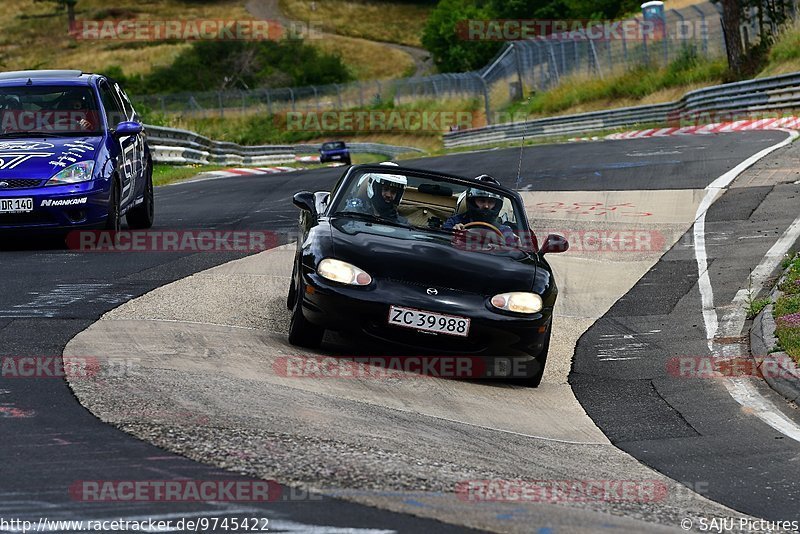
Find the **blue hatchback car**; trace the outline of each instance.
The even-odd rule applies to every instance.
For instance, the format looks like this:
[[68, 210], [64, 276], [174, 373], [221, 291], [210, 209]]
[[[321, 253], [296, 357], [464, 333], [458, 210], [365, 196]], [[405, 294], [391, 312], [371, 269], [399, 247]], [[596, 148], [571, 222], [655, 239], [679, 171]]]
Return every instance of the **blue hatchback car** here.
[[323, 142], [319, 151], [320, 153], [320, 163], [331, 162], [341, 162], [347, 165], [351, 165], [351, 158], [349, 150], [344, 142], [340, 141]]
[[151, 156], [144, 129], [128, 97], [118, 83], [105, 76], [73, 70], [37, 70], [0, 73], [0, 231], [38, 230], [44, 232], [66, 232], [72, 229], [91, 228], [119, 230], [123, 215], [132, 229], [151, 228], [154, 218], [154, 203]]

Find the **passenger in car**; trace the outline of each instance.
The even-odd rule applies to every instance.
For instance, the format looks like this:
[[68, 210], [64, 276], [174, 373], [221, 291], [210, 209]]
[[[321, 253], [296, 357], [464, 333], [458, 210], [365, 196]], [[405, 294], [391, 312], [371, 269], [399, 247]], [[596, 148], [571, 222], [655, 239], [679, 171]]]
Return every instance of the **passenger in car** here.
[[[347, 211], [353, 211], [361, 213], [366, 213], [403, 224], [408, 224], [408, 220], [397, 212], [397, 207], [403, 197], [408, 181], [405, 176], [398, 174], [371, 173], [363, 176], [360, 180], [367, 180], [366, 189], [367, 198], [348, 198], [345, 206]], [[385, 161], [380, 164], [397, 168], [397, 163], [390, 161]]]
[[367, 181], [366, 191], [367, 199], [355, 197], [347, 200], [345, 210], [371, 214], [407, 225], [409, 221], [398, 213], [397, 208], [402, 198], [407, 182], [406, 176], [401, 175], [374, 173], [364, 176]]

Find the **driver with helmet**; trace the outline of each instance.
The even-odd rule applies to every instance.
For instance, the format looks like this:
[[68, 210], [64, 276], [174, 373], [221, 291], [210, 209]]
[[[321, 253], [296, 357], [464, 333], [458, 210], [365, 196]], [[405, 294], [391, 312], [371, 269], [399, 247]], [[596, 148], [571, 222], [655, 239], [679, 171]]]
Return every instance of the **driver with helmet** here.
[[[442, 230], [453, 230], [459, 232], [466, 230], [465, 225], [474, 222], [481, 222], [490, 224], [498, 229], [502, 234], [507, 244], [513, 244], [517, 242], [517, 237], [511, 228], [498, 218], [503, 205], [503, 197], [496, 193], [473, 187], [466, 191], [466, 203], [467, 207], [465, 213], [453, 215], [442, 226]], [[476, 180], [492, 183], [499, 183], [488, 175], [480, 175]]]
[[[360, 198], [353, 198], [346, 200], [347, 211], [352, 211], [376, 215], [382, 218], [405, 224], [409, 221], [398, 213], [397, 208], [402, 198], [407, 182], [406, 177], [402, 175], [378, 173], [368, 173], [361, 180], [368, 179], [367, 190], [367, 200]], [[382, 162], [381, 165], [398, 166], [392, 162]]]

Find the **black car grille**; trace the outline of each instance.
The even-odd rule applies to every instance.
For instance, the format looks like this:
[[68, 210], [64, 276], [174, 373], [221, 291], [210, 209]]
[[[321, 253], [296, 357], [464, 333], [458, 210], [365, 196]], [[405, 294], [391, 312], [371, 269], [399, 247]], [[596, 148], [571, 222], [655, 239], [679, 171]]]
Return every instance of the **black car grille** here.
[[458, 293], [469, 293], [463, 290], [451, 287], [446, 284], [441, 284], [423, 283], [419, 282], [387, 277], [386, 280], [393, 282], [412, 286], [426, 289], [428, 288], [435, 287], [439, 289], [446, 289]]
[[0, 226], [5, 226], [39, 224], [39, 225], [50, 224], [56, 222], [51, 216], [46, 213], [38, 212], [32, 212], [28, 213], [0, 214]]
[[[0, 179], [0, 191], [10, 189], [19, 189], [26, 188], [37, 187], [41, 184], [42, 180], [40, 179]], [[8, 185], [1, 185], [6, 184]]]

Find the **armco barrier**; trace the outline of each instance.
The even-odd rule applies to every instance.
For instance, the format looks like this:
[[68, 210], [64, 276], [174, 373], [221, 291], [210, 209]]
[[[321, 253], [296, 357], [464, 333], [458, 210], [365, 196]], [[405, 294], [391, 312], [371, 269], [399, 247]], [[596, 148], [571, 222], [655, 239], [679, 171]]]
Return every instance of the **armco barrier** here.
[[527, 138], [582, 133], [601, 130], [635, 126], [641, 124], [664, 124], [671, 118], [677, 119], [681, 113], [685, 115], [736, 111], [741, 112], [758, 112], [800, 108], [800, 72], [766, 78], [732, 83], [691, 91], [677, 102], [633, 107], [494, 125], [481, 128], [451, 132], [444, 134], [444, 148], [471, 146], [520, 140], [523, 136]]
[[[423, 153], [423, 150], [413, 147], [398, 146], [375, 143], [364, 143], [360, 142], [350, 143], [348, 141], [347, 146], [351, 153], [367, 153], [378, 154], [393, 158], [402, 154], [413, 152], [419, 153]], [[293, 146], [297, 153], [317, 153], [322, 144], [299, 144]]]
[[[316, 144], [244, 146], [229, 142], [216, 141], [187, 130], [145, 125], [154, 160], [158, 163], [238, 165], [259, 166], [294, 162], [296, 153], [316, 153], [321, 145]], [[391, 158], [403, 153], [424, 151], [416, 148], [372, 143], [347, 143], [352, 153], [370, 153], [381, 154]]]
[[294, 162], [295, 150], [289, 145], [242, 146], [235, 143], [216, 141], [187, 130], [145, 125], [152, 151], [154, 161], [160, 163], [185, 163], [235, 165], [262, 165]]

